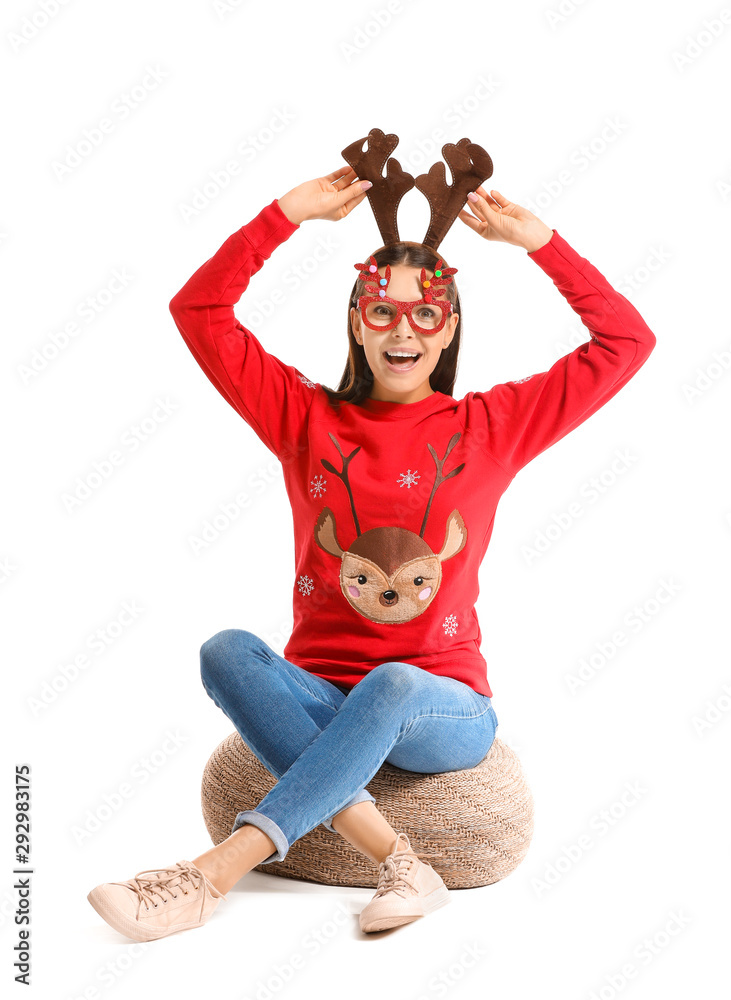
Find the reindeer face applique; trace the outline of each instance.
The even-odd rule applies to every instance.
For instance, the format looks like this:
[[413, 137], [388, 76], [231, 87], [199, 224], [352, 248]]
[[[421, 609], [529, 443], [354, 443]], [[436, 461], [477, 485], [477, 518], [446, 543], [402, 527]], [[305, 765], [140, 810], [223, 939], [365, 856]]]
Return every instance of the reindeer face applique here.
[[436, 465], [436, 475], [419, 533], [397, 526], [380, 526], [361, 532], [357, 517], [353, 495], [348, 478], [348, 465], [362, 446], [357, 447], [346, 457], [334, 435], [329, 433], [343, 460], [343, 470], [339, 473], [329, 461], [321, 459], [323, 466], [343, 481], [349, 495], [357, 537], [346, 551], [338, 541], [335, 515], [329, 507], [324, 507], [317, 519], [314, 530], [316, 543], [323, 549], [340, 560], [340, 579], [341, 591], [349, 603], [358, 613], [376, 623], [404, 623], [416, 618], [428, 608], [439, 588], [442, 577], [442, 562], [458, 554], [467, 542], [467, 530], [460, 512], [454, 508], [447, 518], [443, 543], [439, 552], [433, 552], [423, 538], [433, 498], [440, 485], [463, 471], [464, 462], [446, 475], [442, 474], [444, 463], [461, 435], [458, 431], [450, 440], [443, 459], [439, 459], [431, 444], [427, 445]]

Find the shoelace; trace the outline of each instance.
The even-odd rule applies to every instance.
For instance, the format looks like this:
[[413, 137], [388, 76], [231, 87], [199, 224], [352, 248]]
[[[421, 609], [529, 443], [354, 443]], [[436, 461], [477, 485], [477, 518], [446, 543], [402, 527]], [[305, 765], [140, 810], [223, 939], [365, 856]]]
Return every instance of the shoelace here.
[[[165, 904], [170, 900], [164, 895], [168, 892], [171, 898], [178, 898], [178, 894], [172, 891], [173, 886], [181, 889], [183, 894], [187, 895], [189, 891], [184, 884], [187, 880], [192, 886], [197, 891], [203, 880], [201, 872], [192, 863], [184, 862], [178, 862], [175, 866], [163, 869], [152, 869], [139, 871], [133, 879], [112, 883], [124, 885], [137, 894], [138, 904], [135, 918], [139, 920], [139, 913], [144, 902], [145, 911], [149, 910], [148, 900], [155, 908], [160, 904], [154, 901], [153, 895], [157, 894]], [[201, 895], [201, 908], [199, 919], [202, 914], [205, 901], [205, 891]]]
[[418, 859], [412, 854], [402, 854], [397, 857], [389, 856], [379, 865], [379, 882], [374, 898], [383, 895], [388, 892], [395, 892], [405, 897], [406, 892], [410, 889], [415, 891], [415, 885], [410, 877], [414, 863]]
[[416, 861], [426, 861], [427, 857], [434, 857], [438, 855], [427, 855], [416, 852], [412, 852], [407, 834], [400, 833], [396, 842], [398, 846], [398, 840], [404, 839], [408, 846], [409, 850], [393, 851], [379, 866], [379, 877], [378, 886], [374, 898], [393, 891], [405, 897], [406, 892], [410, 889], [416, 891], [412, 874]]

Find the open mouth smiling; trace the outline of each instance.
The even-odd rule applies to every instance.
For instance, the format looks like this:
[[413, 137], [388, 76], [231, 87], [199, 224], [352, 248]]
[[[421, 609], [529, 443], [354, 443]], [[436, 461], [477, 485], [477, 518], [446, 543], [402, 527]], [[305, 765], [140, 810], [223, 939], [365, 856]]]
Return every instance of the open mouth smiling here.
[[395, 350], [393, 351], [384, 351], [383, 356], [389, 369], [396, 371], [410, 371], [415, 367], [423, 353], [409, 350]]

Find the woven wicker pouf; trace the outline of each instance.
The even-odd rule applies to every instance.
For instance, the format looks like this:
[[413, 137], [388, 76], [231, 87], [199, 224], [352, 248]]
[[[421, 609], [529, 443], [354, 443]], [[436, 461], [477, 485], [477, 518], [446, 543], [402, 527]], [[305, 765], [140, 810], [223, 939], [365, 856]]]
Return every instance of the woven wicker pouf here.
[[[438, 872], [448, 888], [471, 888], [494, 883], [511, 873], [526, 856], [533, 832], [533, 799], [516, 753], [496, 736], [486, 757], [475, 768], [432, 774], [402, 770], [385, 762], [366, 787], [375, 798], [377, 807], [396, 831], [407, 833], [413, 850], [427, 859]], [[202, 778], [202, 807], [205, 824], [215, 846], [229, 836], [238, 811], [254, 808], [276, 783], [275, 777], [261, 764], [236, 731], [221, 742], [207, 762]], [[256, 871], [320, 884], [375, 888], [378, 883], [378, 867], [341, 837], [320, 825], [295, 841], [284, 860], [256, 866]]]

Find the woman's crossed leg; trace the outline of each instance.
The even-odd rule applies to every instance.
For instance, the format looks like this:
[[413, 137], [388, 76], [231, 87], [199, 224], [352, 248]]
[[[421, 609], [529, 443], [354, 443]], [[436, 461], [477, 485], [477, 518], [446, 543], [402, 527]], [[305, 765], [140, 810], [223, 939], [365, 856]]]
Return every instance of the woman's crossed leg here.
[[341, 835], [374, 861], [384, 858], [397, 835], [375, 807], [375, 800], [365, 787], [385, 761], [405, 770], [434, 773], [473, 767], [488, 754], [498, 722], [489, 697], [452, 678], [438, 676], [407, 663], [389, 661], [374, 668], [347, 694], [331, 683], [283, 659], [254, 634], [243, 630], [226, 630], [217, 634], [201, 648], [201, 675], [206, 692], [225, 713], [256, 756], [279, 780], [255, 808], [238, 813], [229, 838], [194, 861], [224, 893], [255, 865], [284, 859], [291, 844], [320, 823]]

